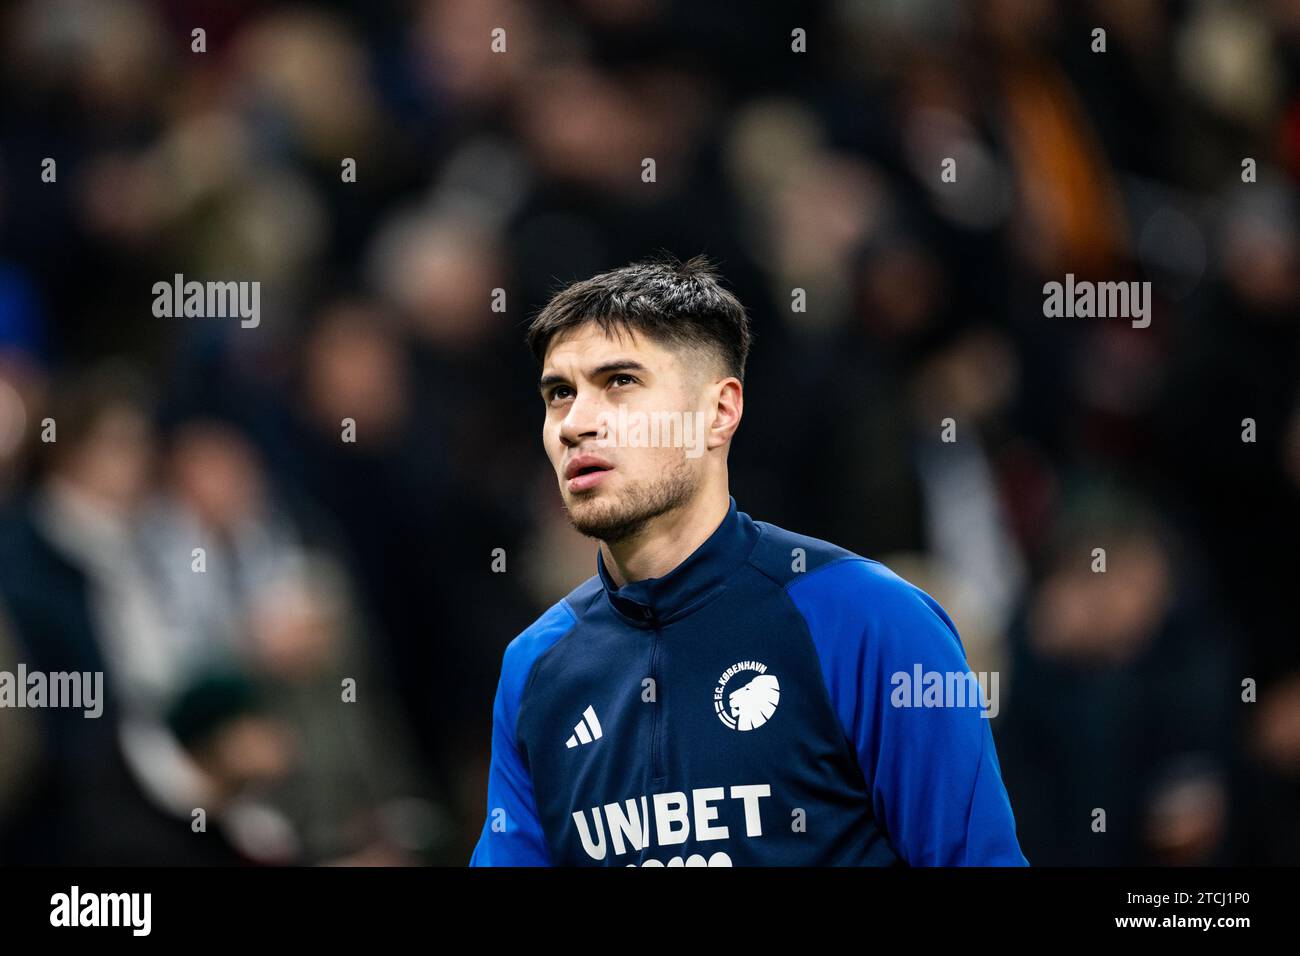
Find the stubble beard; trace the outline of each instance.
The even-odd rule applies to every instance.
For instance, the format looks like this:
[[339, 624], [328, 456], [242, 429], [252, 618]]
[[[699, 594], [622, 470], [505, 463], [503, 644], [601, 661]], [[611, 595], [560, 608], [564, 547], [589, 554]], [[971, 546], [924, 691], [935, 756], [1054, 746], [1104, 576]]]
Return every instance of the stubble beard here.
[[571, 523], [581, 534], [612, 544], [634, 538], [643, 532], [651, 521], [688, 503], [696, 495], [702, 479], [683, 460], [651, 484], [627, 488], [619, 500], [580, 501], [572, 508], [562, 493], [562, 501]]

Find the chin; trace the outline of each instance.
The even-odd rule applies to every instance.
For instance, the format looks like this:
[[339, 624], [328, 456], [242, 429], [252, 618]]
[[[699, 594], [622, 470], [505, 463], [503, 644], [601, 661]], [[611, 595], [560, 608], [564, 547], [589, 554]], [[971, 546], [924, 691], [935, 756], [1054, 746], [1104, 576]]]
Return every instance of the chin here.
[[602, 489], [597, 488], [591, 490], [563, 496], [565, 508], [574, 520], [589, 519], [598, 519], [616, 514], [620, 510], [618, 497]]
[[565, 497], [565, 505], [570, 521], [576, 530], [586, 536], [607, 541], [618, 540], [644, 523], [636, 520], [629, 521], [617, 497], [599, 489]]

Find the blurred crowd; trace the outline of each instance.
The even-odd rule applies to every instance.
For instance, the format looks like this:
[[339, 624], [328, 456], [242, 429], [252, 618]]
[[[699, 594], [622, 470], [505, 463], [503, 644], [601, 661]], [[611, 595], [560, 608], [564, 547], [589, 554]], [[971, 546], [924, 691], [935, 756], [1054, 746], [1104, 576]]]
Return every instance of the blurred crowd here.
[[[1300, 863], [1300, 648], [1288, 605], [1300, 563], [1300, 4], [1292, 0], [952, 0], [695, 3], [684, 0], [345, 0], [289, 5], [260, 0], [24, 0], [0, 10], [0, 670], [104, 671], [109, 701], [98, 721], [69, 710], [0, 710], [0, 862], [464, 864], [483, 821], [492, 696], [505, 643], [595, 568], [595, 546], [569, 528], [539, 439], [542, 411], [521, 329], [558, 286], [660, 251], [710, 255], [752, 316], [755, 332], [744, 421], [731, 454], [732, 490], [742, 511], [882, 560], [935, 595], [958, 623], [973, 668], [1003, 674], [995, 735], [1025, 854], [1033, 864]], [[1043, 316], [1043, 283], [1077, 279], [1152, 282], [1152, 322]], [[262, 319], [155, 317], [153, 285], [186, 279], [260, 281]]]

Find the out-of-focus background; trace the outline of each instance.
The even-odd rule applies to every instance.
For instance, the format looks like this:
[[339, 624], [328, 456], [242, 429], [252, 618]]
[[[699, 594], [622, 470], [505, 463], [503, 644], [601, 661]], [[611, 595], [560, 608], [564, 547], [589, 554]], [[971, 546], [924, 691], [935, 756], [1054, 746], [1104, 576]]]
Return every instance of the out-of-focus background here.
[[[1300, 523], [1300, 3], [988, 0], [697, 3], [673, 0], [357, 0], [288, 5], [254, 0], [32, 0], [4, 5], [0, 31], [0, 669], [104, 671], [109, 702], [98, 721], [69, 710], [0, 710], [0, 861], [56, 863], [465, 863], [483, 822], [492, 698], [505, 643], [595, 568], [595, 545], [569, 529], [539, 440], [542, 411], [521, 329], [557, 286], [659, 251], [711, 255], [755, 321], [745, 420], [731, 453], [733, 491], [742, 511], [883, 560], [936, 596], [958, 623], [973, 667], [1002, 675], [995, 734], [1025, 853], [1033, 864], [1300, 863], [1300, 650], [1294, 614]], [[1083, 279], [1153, 282], [1152, 323], [1043, 317], [1044, 282]], [[261, 318], [155, 318], [153, 284], [185, 279], [261, 282]], [[791, 52], [793, 29], [807, 31], [807, 53]]]

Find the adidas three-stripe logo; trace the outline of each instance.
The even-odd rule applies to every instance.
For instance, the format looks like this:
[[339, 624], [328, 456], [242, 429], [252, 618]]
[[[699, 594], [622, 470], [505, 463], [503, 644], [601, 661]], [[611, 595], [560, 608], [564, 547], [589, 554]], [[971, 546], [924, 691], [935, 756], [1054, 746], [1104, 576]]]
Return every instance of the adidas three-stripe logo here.
[[590, 704], [583, 713], [583, 719], [578, 722], [574, 729], [575, 733], [569, 737], [566, 743], [566, 748], [573, 748], [581, 744], [587, 744], [602, 736], [601, 726], [592, 706]]

